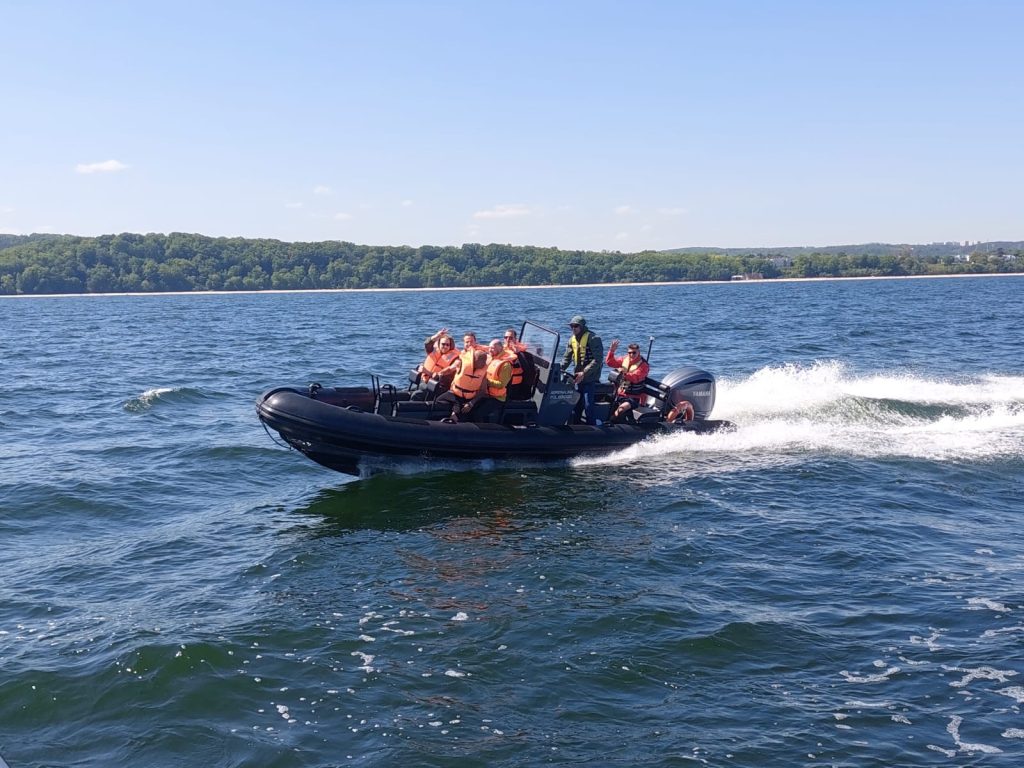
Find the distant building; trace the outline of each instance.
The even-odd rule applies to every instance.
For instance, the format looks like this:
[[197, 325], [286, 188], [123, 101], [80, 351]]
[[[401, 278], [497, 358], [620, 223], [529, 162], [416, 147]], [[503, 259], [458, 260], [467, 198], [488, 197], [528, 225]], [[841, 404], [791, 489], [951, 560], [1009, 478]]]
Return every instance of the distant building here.
[[745, 274], [738, 274], [732, 275], [731, 280], [734, 281], [755, 280], [759, 280], [764, 279], [763, 273], [747, 273]]

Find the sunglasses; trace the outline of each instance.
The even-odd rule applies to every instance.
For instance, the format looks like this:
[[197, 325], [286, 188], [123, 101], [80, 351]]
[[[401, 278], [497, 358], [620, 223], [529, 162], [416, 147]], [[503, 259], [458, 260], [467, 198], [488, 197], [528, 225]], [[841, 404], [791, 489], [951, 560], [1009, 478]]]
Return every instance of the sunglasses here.
[[639, 350], [637, 349], [629, 349], [628, 352], [629, 355], [639, 354]]

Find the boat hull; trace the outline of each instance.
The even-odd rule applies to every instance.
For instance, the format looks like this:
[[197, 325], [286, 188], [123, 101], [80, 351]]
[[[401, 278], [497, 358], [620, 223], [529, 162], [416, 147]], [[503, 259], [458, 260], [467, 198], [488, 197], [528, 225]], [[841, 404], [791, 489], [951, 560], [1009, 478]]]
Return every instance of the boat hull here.
[[653, 435], [676, 431], [709, 432], [723, 428], [728, 422], [706, 420], [683, 425], [671, 425], [660, 422], [637, 425], [619, 424], [596, 427], [584, 425], [555, 426], [460, 423], [454, 424], [420, 418], [378, 415], [355, 406], [343, 406], [313, 398], [305, 391], [293, 388], [278, 388], [267, 391], [257, 400], [257, 414], [266, 427], [277, 432], [286, 443], [321, 465], [348, 474], [358, 474], [360, 461], [370, 458], [479, 460], [483, 459], [545, 461], [557, 461], [583, 455], [605, 453], [628, 447]]

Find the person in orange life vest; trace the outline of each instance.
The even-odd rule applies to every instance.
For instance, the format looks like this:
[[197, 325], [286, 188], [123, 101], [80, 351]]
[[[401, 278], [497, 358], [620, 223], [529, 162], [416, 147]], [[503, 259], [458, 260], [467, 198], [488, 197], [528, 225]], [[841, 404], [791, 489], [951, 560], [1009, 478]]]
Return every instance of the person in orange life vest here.
[[481, 422], [493, 420], [508, 397], [509, 385], [513, 375], [513, 369], [501, 340], [494, 339], [489, 343], [484, 380], [480, 389], [469, 405], [463, 409], [463, 415], [471, 414], [474, 421]]
[[650, 371], [649, 363], [641, 356], [638, 344], [632, 343], [627, 346], [627, 354], [620, 359], [615, 354], [619, 344], [619, 339], [614, 339], [609, 346], [605, 361], [606, 365], [619, 370], [619, 377], [615, 400], [616, 408], [610, 420], [614, 423], [627, 419], [632, 420], [631, 410], [643, 401], [644, 383]]
[[482, 387], [487, 366], [487, 353], [477, 348], [475, 334], [465, 334], [463, 350], [449, 368], [445, 369], [442, 374], [451, 370], [453, 376], [449, 390], [436, 398], [435, 403], [444, 406], [449, 406], [451, 410], [450, 419], [457, 422], [460, 414], [467, 412], [472, 401]]
[[461, 361], [467, 351], [482, 351], [486, 352], [486, 349], [481, 347], [477, 342], [475, 333], [471, 332], [467, 332], [463, 338], [463, 346], [448, 366], [438, 371], [439, 377], [450, 377], [458, 374], [461, 366]]
[[417, 366], [414, 388], [410, 399], [420, 401], [431, 399], [448, 389], [452, 373], [441, 374], [459, 357], [452, 338], [448, 333], [447, 328], [443, 328], [424, 341], [426, 357], [421, 365]]
[[443, 328], [436, 333], [426, 339], [424, 343], [426, 357], [418, 369], [420, 373], [421, 381], [425, 383], [432, 379], [436, 381], [440, 380], [439, 373], [450, 366], [458, 356], [458, 352], [455, 348], [454, 341], [448, 333], [447, 328]]
[[515, 400], [526, 399], [531, 395], [533, 381], [527, 381], [525, 362], [533, 363], [523, 354], [527, 346], [518, 341], [516, 331], [510, 327], [504, 333], [504, 356], [512, 366], [512, 377], [508, 385], [508, 397]]
[[526, 351], [526, 345], [518, 341], [516, 332], [513, 328], [509, 328], [504, 332], [503, 339], [505, 349], [517, 352]]

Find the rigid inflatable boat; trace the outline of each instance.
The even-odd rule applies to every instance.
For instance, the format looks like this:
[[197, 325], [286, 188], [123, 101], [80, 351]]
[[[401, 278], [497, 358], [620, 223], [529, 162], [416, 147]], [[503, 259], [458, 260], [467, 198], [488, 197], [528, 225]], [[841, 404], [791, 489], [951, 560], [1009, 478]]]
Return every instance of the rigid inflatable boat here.
[[[679, 367], [660, 380], [646, 379], [642, 404], [634, 410], [633, 423], [608, 424], [615, 386], [606, 383], [599, 389], [597, 418], [605, 422], [600, 426], [571, 423], [579, 395], [555, 358], [560, 340], [559, 333], [527, 320], [519, 337], [537, 373], [528, 399], [506, 401], [487, 422], [448, 422], [449, 410], [429, 400], [416, 400], [408, 389], [381, 383], [379, 376], [371, 376], [370, 386], [324, 387], [317, 382], [306, 387], [278, 387], [267, 390], [257, 399], [256, 412], [266, 429], [276, 431], [286, 443], [320, 465], [345, 473], [358, 475], [360, 462], [366, 459], [407, 459], [438, 458], [460, 460], [562, 460], [581, 455], [606, 453], [630, 446], [653, 435], [681, 432], [704, 433], [733, 428], [730, 422], [710, 419], [717, 389], [713, 374], [693, 366]], [[693, 419], [668, 423], [665, 415], [685, 400], [693, 406]]]

